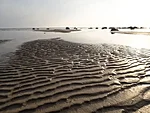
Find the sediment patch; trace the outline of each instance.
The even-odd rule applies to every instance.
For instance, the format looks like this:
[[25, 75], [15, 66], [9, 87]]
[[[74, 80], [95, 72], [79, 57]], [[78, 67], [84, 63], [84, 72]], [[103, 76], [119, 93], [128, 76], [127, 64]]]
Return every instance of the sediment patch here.
[[12, 41], [10, 40], [0, 40], [0, 44], [3, 43], [7, 42], [8, 41]]

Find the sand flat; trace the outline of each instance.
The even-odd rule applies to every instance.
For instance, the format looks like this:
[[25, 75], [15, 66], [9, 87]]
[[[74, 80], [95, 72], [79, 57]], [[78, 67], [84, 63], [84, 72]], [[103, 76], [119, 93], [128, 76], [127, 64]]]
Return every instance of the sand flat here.
[[107, 113], [116, 112], [120, 113], [122, 112], [127, 113], [144, 111], [149, 105], [149, 94], [148, 90], [150, 89], [149, 77], [150, 63], [150, 50], [146, 49], [140, 49], [132, 48], [128, 46], [115, 45], [101, 44], [90, 44], [74, 43], [63, 40], [59, 38], [46, 40], [37, 40], [29, 42], [24, 43], [10, 58], [6, 65], [0, 65], [0, 113], [39, 113], [50, 112], [73, 113], [87, 113], [96, 112]]

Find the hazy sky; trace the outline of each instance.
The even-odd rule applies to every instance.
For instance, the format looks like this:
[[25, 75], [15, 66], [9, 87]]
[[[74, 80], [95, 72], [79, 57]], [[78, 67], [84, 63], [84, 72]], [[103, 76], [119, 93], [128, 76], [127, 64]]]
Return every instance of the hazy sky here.
[[150, 18], [149, 13], [150, 9], [149, 4], [149, 0], [0, 0], [0, 27], [36, 27], [36, 26], [40, 27], [53, 26], [127, 26], [131, 25], [144, 26], [149, 26], [150, 24]]

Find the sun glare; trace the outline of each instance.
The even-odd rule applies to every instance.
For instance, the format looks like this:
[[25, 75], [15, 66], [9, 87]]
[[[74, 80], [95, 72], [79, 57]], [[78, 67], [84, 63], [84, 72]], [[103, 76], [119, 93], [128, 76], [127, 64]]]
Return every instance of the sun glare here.
[[148, 39], [149, 39], [149, 36], [145, 37], [147, 36], [139, 35], [134, 35], [136, 36], [132, 39], [131, 40], [129, 43], [132, 47], [139, 48], [150, 48], [149, 42], [150, 43]]

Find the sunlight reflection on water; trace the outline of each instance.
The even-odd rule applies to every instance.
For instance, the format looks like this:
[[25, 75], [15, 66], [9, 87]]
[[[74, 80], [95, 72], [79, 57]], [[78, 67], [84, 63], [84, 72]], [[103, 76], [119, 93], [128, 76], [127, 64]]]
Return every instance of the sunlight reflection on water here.
[[47, 32], [45, 35], [43, 32], [23, 31], [0, 31], [0, 39], [13, 39], [11, 40], [13, 41], [7, 42], [4, 44], [0, 44], [0, 54], [5, 54], [3, 53], [11, 52], [16, 50], [18, 46], [25, 42], [34, 40], [39, 39], [48, 39], [53, 38], [60, 37], [65, 40], [73, 42], [82, 43], [98, 44], [103, 43], [117, 44], [121, 45], [125, 45], [134, 47], [139, 48], [150, 48], [150, 36], [146, 35], [138, 35], [120, 34], [114, 34], [112, 35], [109, 30], [105, 30], [97, 29], [98, 30], [92, 29], [84, 29], [84, 30], [76, 32], [66, 33], [57, 33]]

